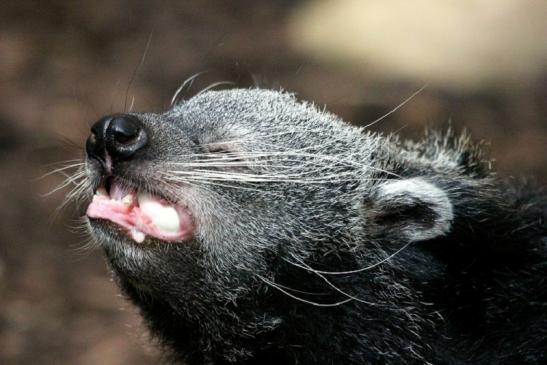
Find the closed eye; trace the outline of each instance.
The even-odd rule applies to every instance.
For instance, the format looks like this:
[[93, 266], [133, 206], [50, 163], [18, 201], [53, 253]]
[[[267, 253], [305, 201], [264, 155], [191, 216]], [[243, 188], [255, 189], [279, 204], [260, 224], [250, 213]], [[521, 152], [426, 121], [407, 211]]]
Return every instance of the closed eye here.
[[204, 167], [223, 169], [235, 169], [248, 168], [249, 164], [243, 155], [243, 152], [235, 149], [231, 145], [219, 143], [212, 143], [204, 146], [203, 158], [200, 159]]

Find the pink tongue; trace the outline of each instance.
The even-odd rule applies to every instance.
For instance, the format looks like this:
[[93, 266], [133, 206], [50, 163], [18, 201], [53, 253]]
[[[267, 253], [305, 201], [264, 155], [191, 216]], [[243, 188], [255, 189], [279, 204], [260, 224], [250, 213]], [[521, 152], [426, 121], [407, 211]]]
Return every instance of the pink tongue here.
[[91, 218], [96, 218], [105, 219], [117, 224], [127, 229], [135, 241], [141, 243], [147, 235], [166, 241], [177, 241], [186, 239], [190, 237], [192, 233], [192, 223], [189, 212], [182, 207], [170, 204], [159, 198], [151, 196], [147, 198], [155, 200], [154, 202], [166, 207], [172, 207], [177, 211], [179, 222], [178, 230], [174, 231], [168, 231], [160, 229], [154, 222], [154, 219], [148, 213], [143, 211], [138, 205], [136, 193], [132, 192], [127, 193], [117, 186], [113, 185], [109, 196], [105, 194], [99, 195], [94, 195], [93, 199], [87, 209], [87, 216]]

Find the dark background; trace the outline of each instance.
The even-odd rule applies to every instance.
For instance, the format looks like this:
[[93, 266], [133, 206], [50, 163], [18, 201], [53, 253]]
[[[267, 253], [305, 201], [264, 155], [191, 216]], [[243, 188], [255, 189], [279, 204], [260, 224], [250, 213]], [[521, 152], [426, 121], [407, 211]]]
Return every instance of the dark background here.
[[[79, 157], [90, 125], [104, 114], [125, 110], [134, 99], [134, 111], [161, 111], [168, 107], [171, 96], [185, 78], [205, 70], [186, 95], [190, 96], [215, 81], [231, 81], [241, 87], [257, 85], [296, 92], [299, 98], [316, 102], [353, 123], [364, 125], [384, 115], [424, 85], [429, 86], [401, 108], [374, 126], [373, 130], [398, 131], [406, 137], [420, 136], [425, 126], [446, 128], [450, 120], [456, 128], [467, 127], [476, 139], [489, 141], [495, 169], [503, 176], [534, 176], [541, 184], [547, 182], [547, 51], [546, 10], [544, 1], [494, 0], [490, 6], [473, 7], [474, 2], [464, 2], [469, 9], [434, 8], [425, 0], [418, 1], [413, 13], [402, 11], [404, 1], [385, 1], [385, 20], [368, 8], [346, 12], [312, 10], [323, 3], [292, 1], [181, 1], [143, 2], [88, 0], [80, 1], [3, 1], [0, 10], [0, 281], [0, 364], [149, 364], [159, 362], [158, 352], [151, 344], [135, 310], [118, 295], [99, 249], [85, 248], [86, 234], [79, 229], [78, 210], [73, 207], [54, 213], [70, 189], [43, 196], [64, 180], [59, 174], [38, 178], [55, 167], [50, 164]], [[349, 34], [336, 24], [350, 25], [356, 20], [371, 29]], [[439, 59], [439, 67], [416, 73], [424, 63]], [[351, 52], [373, 43], [378, 45], [356, 56]], [[410, 24], [407, 31], [395, 33], [396, 26]], [[400, 55], [410, 46], [416, 57]], [[474, 27], [457, 23], [475, 19]], [[147, 56], [141, 68], [137, 69], [144, 52]], [[353, 1], [338, 1], [340, 9]], [[409, 38], [403, 42], [397, 34], [406, 34]], [[450, 52], [449, 63], [440, 60]], [[401, 71], [400, 66], [417, 66]]]

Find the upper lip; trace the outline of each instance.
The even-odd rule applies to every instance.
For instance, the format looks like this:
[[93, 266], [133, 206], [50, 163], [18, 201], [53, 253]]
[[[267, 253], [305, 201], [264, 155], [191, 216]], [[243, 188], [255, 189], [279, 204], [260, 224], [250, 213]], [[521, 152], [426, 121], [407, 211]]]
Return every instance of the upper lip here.
[[180, 199], [180, 197], [175, 197], [168, 194], [165, 190], [161, 188], [161, 183], [156, 183], [148, 181], [145, 183], [143, 178], [130, 173], [108, 172], [105, 167], [104, 162], [93, 157], [88, 157], [88, 165], [89, 177], [93, 179], [92, 186], [93, 194], [96, 194], [98, 189], [103, 187], [109, 195], [110, 193], [110, 188], [114, 180], [120, 181], [129, 188], [136, 191], [145, 191], [145, 192], [163, 199], [172, 203], [187, 207], [189, 206], [186, 201]]
[[116, 180], [122, 182], [126, 186], [136, 191], [141, 191], [145, 190], [148, 194], [154, 195], [171, 202], [178, 203], [168, 196], [162, 191], [149, 185], [152, 184], [146, 184], [146, 188], [143, 187], [143, 184], [136, 182], [134, 179], [123, 176], [112, 174], [101, 177], [93, 190], [93, 193], [96, 193], [99, 188], [103, 187], [109, 195], [112, 183]]

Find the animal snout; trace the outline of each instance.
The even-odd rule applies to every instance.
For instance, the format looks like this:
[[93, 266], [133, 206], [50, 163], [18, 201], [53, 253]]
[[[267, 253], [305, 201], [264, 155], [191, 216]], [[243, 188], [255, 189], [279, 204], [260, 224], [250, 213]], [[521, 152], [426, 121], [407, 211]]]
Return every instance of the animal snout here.
[[126, 114], [115, 114], [117, 115], [108, 116], [101, 119], [94, 124], [91, 129], [91, 134], [87, 140], [86, 145], [87, 156], [105, 162], [108, 156], [113, 160], [128, 160], [138, 151], [144, 148], [148, 142], [148, 136], [141, 122], [137, 117]]

